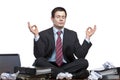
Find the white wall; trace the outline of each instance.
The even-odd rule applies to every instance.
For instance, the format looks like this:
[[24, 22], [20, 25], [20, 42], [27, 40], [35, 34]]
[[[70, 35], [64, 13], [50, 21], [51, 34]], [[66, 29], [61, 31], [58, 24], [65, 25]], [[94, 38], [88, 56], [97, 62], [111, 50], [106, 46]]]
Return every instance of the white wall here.
[[34, 61], [33, 50], [33, 40], [34, 36], [30, 33], [27, 26], [27, 22], [30, 20], [31, 24], [35, 24], [38, 26], [39, 30], [40, 31], [48, 28], [52, 26], [52, 23], [50, 19], [51, 15], [51, 11], [54, 7], [59, 6], [65, 7], [68, 13], [67, 22], [65, 26], [66, 27], [70, 29], [74, 30], [78, 32], [78, 36], [81, 44], [85, 37], [85, 31], [87, 27], [92, 26], [92, 28], [95, 23], [97, 26], [97, 30], [95, 34], [91, 37], [91, 41], [93, 44], [89, 51], [89, 52], [86, 58], [88, 59], [89, 63], [89, 69], [92, 69], [101, 67], [103, 63], [107, 61], [111, 62], [116, 66], [120, 66], [119, 60], [120, 61], [119, 55], [120, 53], [119, 44], [120, 46], [120, 40], [119, 36], [120, 32], [119, 29], [120, 25], [119, 20], [120, 22], [120, 7], [119, 3], [120, 4], [119, 0], [0, 0], [0, 53], [19, 53], [20, 55], [22, 66], [27, 66], [25, 67], [31, 66]]

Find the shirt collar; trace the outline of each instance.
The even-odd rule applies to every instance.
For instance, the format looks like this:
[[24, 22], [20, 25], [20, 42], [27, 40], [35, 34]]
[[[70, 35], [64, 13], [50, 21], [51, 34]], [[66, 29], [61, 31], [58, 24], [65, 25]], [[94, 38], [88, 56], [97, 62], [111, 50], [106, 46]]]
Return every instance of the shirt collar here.
[[62, 35], [64, 32], [64, 28], [63, 28], [60, 30], [53, 26], [53, 31], [55, 35], [58, 31], [62, 31]]

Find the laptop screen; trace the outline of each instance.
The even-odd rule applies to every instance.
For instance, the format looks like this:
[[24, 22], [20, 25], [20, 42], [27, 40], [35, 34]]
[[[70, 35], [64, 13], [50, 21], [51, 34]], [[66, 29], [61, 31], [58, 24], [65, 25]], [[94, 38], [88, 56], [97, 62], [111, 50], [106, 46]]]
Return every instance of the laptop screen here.
[[14, 68], [15, 66], [19, 66], [20, 68], [21, 64], [19, 54], [0, 54], [0, 74], [4, 72], [7, 72], [14, 73]]

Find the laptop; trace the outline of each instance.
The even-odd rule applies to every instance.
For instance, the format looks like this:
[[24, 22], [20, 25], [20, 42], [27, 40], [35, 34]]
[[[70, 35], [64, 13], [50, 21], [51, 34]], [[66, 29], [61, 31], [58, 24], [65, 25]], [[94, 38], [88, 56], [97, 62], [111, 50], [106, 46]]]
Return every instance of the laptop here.
[[15, 54], [17, 53], [13, 54], [0, 54], [0, 74], [4, 72], [14, 73], [14, 67], [18, 66], [19, 68], [21, 65], [19, 54]]

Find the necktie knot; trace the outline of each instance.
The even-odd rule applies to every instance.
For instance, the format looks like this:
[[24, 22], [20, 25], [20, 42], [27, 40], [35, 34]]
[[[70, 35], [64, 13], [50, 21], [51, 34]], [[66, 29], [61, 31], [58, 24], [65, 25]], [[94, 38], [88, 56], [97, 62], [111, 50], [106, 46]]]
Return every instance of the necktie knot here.
[[57, 34], [59, 37], [61, 35], [62, 31], [58, 31]]

